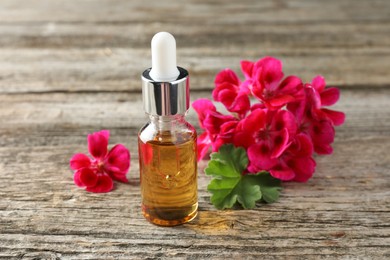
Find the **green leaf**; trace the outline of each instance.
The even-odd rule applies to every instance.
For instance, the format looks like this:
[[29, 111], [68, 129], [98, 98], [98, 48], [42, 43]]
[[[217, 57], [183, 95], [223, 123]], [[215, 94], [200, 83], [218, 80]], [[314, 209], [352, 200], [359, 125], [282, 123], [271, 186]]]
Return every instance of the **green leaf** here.
[[205, 173], [213, 178], [208, 186], [208, 191], [212, 193], [211, 201], [214, 206], [219, 209], [231, 208], [238, 202], [243, 208], [248, 209], [254, 208], [257, 201], [263, 198], [263, 200], [269, 203], [275, 202], [278, 198], [281, 189], [279, 180], [275, 179], [267, 172], [259, 172], [258, 174], [242, 175], [248, 164], [248, 158], [245, 149], [241, 148], [236, 148], [231, 144], [221, 146], [217, 153], [213, 153], [206, 169], [205, 168]]
[[[243, 148], [236, 148], [231, 144], [227, 144], [229, 145], [224, 145], [220, 147], [219, 152], [211, 154], [211, 159], [208, 166], [205, 170], [207, 175], [217, 176], [236, 177], [242, 173], [246, 168], [248, 164], [248, 158], [246, 152]], [[208, 170], [209, 167], [212, 170]]]
[[265, 202], [270, 203], [276, 202], [279, 198], [280, 193], [282, 189], [281, 186], [281, 182], [280, 180], [273, 177], [267, 171], [263, 171], [254, 176], [255, 180], [258, 184], [262, 193], [262, 198]]

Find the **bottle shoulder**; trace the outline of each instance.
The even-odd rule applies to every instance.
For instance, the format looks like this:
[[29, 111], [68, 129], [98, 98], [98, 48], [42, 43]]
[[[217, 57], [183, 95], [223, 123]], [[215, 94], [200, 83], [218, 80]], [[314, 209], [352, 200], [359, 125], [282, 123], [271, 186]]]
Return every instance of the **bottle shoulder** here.
[[151, 142], [157, 142], [163, 144], [178, 144], [187, 142], [193, 140], [197, 140], [197, 134], [195, 128], [189, 123], [187, 121], [175, 122], [172, 123], [167, 126], [162, 127], [154, 122], [150, 121], [141, 128], [138, 134], [138, 139], [144, 143]]

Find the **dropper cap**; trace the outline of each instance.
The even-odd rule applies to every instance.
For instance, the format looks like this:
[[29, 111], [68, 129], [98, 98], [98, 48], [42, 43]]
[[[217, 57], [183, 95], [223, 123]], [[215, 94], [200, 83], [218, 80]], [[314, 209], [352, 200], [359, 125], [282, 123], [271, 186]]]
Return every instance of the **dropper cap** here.
[[170, 33], [164, 32], [160, 32], [154, 36], [151, 43], [152, 61], [152, 67], [144, 71], [142, 75], [142, 91], [144, 107], [145, 112], [152, 115], [166, 116], [180, 114], [185, 114], [189, 107], [189, 76], [187, 70], [176, 66], [176, 42], [174, 38]]
[[174, 37], [170, 33], [166, 32], [160, 32], [155, 34], [151, 42], [152, 64], [152, 68], [150, 72], [150, 77], [156, 81], [165, 81], [169, 82], [176, 79], [179, 75], [179, 71], [176, 64], [176, 42]]

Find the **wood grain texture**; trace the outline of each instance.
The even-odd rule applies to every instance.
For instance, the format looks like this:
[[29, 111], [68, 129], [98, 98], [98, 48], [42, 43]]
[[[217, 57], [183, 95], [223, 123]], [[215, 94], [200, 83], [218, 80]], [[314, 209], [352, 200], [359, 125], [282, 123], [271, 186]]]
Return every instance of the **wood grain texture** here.
[[[345, 126], [339, 128], [334, 146], [336, 152], [331, 156], [317, 158], [318, 165], [315, 177], [306, 184], [286, 183], [281, 199], [273, 205], [260, 205], [255, 210], [217, 211], [210, 204], [206, 187], [209, 180], [204, 174], [199, 173], [199, 190], [200, 214], [194, 222], [175, 228], [160, 228], [147, 223], [140, 214], [140, 197], [137, 158], [136, 143], [136, 133], [146, 118], [136, 110], [140, 103], [135, 94], [100, 93], [72, 94], [64, 93], [40, 94], [0, 95], [2, 125], [0, 129], [1, 144], [0, 153], [0, 198], [0, 228], [2, 236], [0, 240], [0, 256], [9, 257], [97, 258], [182, 257], [205, 258], [244, 257], [267, 257], [288, 256], [294, 258], [305, 257], [327, 257], [336, 258], [344, 256], [378, 258], [389, 256], [390, 230], [389, 170], [390, 166], [390, 124], [388, 106], [390, 90], [385, 89], [378, 91], [359, 90], [344, 90], [338, 108], [346, 112], [348, 120]], [[112, 143], [121, 142], [131, 148], [133, 165], [129, 174], [131, 185], [118, 184], [114, 192], [107, 194], [90, 194], [74, 186], [68, 164], [69, 157], [75, 152], [86, 152], [86, 134], [106, 127], [112, 131]], [[193, 94], [193, 98], [207, 96], [210, 92], [198, 92]], [[196, 117], [191, 113], [188, 120], [196, 124]]]
[[[2, 0], [0, 4], [0, 259], [139, 259], [143, 258], [242, 259], [390, 259], [390, 78], [390, 1], [206, 1], [147, 1], [112, 1], [94, 0], [86, 1]], [[159, 30], [171, 31], [177, 36], [180, 64], [189, 69], [192, 76], [192, 100], [202, 97], [210, 97], [214, 73], [225, 67], [239, 69], [239, 59], [256, 59], [265, 55], [273, 55], [283, 59], [286, 74], [297, 74], [309, 81], [316, 73], [325, 75], [329, 83], [342, 85], [341, 99], [335, 108], [347, 113], [347, 122], [337, 130], [333, 156], [316, 156], [318, 165], [315, 175], [307, 184], [285, 183], [280, 200], [272, 205], [259, 204], [255, 210], [215, 210], [209, 202], [210, 196], [205, 189], [210, 179], [201, 172], [207, 162], [199, 164], [199, 216], [192, 222], [175, 228], [161, 228], [146, 222], [141, 215], [136, 134], [146, 120], [142, 110], [139, 74], [149, 63], [149, 42], [152, 35]], [[86, 134], [108, 128], [111, 132], [110, 144], [122, 143], [131, 149], [132, 165], [129, 174], [130, 184], [116, 184], [116, 190], [107, 194], [91, 194], [74, 186], [68, 164], [73, 153], [87, 151]], [[195, 114], [191, 109], [188, 119], [199, 129]]]
[[139, 91], [139, 76], [143, 69], [150, 66], [149, 46], [152, 35], [161, 30], [170, 31], [176, 36], [179, 48], [178, 63], [191, 71], [193, 89], [211, 89], [215, 73], [228, 66], [238, 71], [240, 59], [256, 60], [262, 56], [271, 55], [283, 59], [286, 74], [296, 74], [308, 81], [316, 74], [326, 75], [329, 83], [344, 86], [389, 86], [390, 56], [390, 5], [388, 1], [278, 1], [244, 1], [240, 3], [233, 1], [166, 1], [162, 3], [150, 1], [147, 7], [143, 1], [129, 1], [119, 0], [114, 3], [106, 0], [80, 1], [55, 1], [39, 0], [29, 1], [7, 0], [1, 2], [0, 15], [0, 92], [89, 91]]

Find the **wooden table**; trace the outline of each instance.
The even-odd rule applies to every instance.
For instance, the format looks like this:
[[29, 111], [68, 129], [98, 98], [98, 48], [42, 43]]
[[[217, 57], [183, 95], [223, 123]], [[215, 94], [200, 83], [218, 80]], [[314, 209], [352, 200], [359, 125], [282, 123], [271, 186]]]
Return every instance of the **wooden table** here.
[[[205, 0], [193, 1], [57, 0], [1, 0], [0, 6], [0, 257], [6, 259], [75, 259], [183, 258], [256, 259], [286, 257], [290, 259], [323, 258], [359, 259], [384, 259], [390, 257], [390, 4], [388, 0], [367, 1], [342, 0], [322, 1], [213, 1]], [[142, 110], [140, 74], [150, 63], [150, 40], [154, 33], [162, 30], [169, 31], [177, 37], [179, 65], [190, 69], [192, 85], [192, 100], [202, 97], [210, 97], [215, 74], [226, 66], [238, 71], [241, 58], [255, 60], [268, 54], [283, 59], [285, 73], [300, 75], [306, 82], [319, 73], [324, 75], [330, 85], [338, 85], [342, 93], [341, 100], [335, 108], [346, 112], [347, 122], [337, 130], [333, 156], [316, 157], [318, 166], [314, 177], [307, 184], [285, 183], [281, 199], [276, 204], [262, 205], [253, 210], [234, 210], [216, 211], [209, 202], [210, 194], [205, 191], [209, 179], [199, 170], [199, 216], [191, 223], [172, 228], [157, 227], [145, 221], [140, 212], [140, 194], [136, 143], [138, 130], [147, 120]], [[86, 134], [108, 128], [111, 132], [110, 144], [123, 143], [131, 150], [132, 164], [129, 176], [132, 184], [118, 184], [113, 192], [106, 194], [87, 193], [73, 184], [69, 161], [72, 154], [87, 151]], [[192, 110], [188, 120], [199, 127]]]

